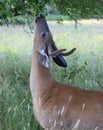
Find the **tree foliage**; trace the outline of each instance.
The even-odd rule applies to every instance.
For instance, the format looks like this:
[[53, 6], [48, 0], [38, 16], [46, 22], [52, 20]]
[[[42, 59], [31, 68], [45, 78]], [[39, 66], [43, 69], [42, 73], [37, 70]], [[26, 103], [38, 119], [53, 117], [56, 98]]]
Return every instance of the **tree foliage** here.
[[55, 0], [56, 4], [56, 6], [59, 12], [63, 14], [68, 15], [70, 18], [76, 20], [74, 19], [89, 18], [98, 18], [102, 15], [100, 14], [103, 14], [103, 1], [101, 0], [62, 0], [62, 3], [61, 0]]
[[15, 20], [17, 20], [17, 16], [19, 16], [20, 15], [28, 18], [30, 16], [36, 16], [40, 14], [40, 13], [45, 14], [49, 13], [47, 11], [46, 5], [53, 6], [60, 14], [67, 15], [71, 19], [78, 20], [76, 19], [87, 18], [100, 18], [103, 14], [103, 0], [0, 0], [0, 19], [1, 19], [0, 23], [1, 25], [4, 21], [6, 24]]

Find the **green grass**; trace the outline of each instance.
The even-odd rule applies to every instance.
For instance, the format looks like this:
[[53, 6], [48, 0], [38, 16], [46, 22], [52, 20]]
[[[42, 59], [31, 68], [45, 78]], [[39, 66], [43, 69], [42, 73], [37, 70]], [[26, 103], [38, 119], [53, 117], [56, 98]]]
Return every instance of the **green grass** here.
[[[29, 86], [29, 81], [30, 69], [33, 40], [33, 34], [27, 33], [24, 31], [23, 26], [16, 26], [14, 27], [0, 27], [0, 130], [41, 130], [40, 126], [36, 122], [33, 115], [32, 105], [32, 101]], [[75, 47], [77, 48], [76, 52], [69, 57], [65, 57], [68, 64], [68, 68], [64, 69], [59, 67], [52, 62], [51, 65], [52, 69], [52, 73], [55, 79], [61, 82], [74, 85], [85, 89], [98, 90], [103, 90], [103, 34], [103, 21], [98, 22], [90, 21], [90, 23], [82, 21], [82, 25], [78, 25], [78, 30], [75, 29], [72, 22], [64, 22], [64, 25], [59, 25], [51, 21], [49, 24], [54, 37], [56, 43], [59, 48], [65, 48], [69, 50]]]

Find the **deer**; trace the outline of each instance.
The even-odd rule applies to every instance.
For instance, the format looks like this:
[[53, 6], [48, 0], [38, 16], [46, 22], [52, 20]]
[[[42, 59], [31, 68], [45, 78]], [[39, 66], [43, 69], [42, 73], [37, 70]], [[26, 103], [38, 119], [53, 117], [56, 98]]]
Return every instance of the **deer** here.
[[64, 56], [68, 56], [72, 54], [76, 49], [76, 47], [69, 51], [66, 51], [66, 49], [58, 49], [53, 39], [53, 37], [50, 30], [48, 26], [48, 24], [44, 15], [41, 15], [36, 18], [35, 22], [36, 26], [35, 33], [33, 48], [32, 61], [31, 65], [30, 80], [30, 87], [33, 103], [33, 109], [34, 115], [36, 119], [44, 130], [103, 130], [103, 91], [95, 90], [87, 90], [74, 86], [61, 83], [60, 83], [54, 79], [51, 73], [51, 69], [50, 64], [51, 58], [58, 66], [65, 67], [66, 69], [67, 65], [66, 61], [64, 57]]

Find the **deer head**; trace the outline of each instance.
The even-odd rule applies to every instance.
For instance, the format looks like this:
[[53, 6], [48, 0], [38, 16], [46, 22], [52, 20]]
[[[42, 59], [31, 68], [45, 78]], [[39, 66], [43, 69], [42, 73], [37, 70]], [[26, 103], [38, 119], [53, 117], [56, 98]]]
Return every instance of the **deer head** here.
[[77, 48], [74, 48], [71, 50], [67, 52], [63, 52], [67, 50], [65, 49], [58, 49], [56, 46], [54, 40], [53, 42], [53, 38], [48, 26], [44, 16], [43, 15], [39, 15], [41, 16], [37, 17], [35, 21], [36, 21], [36, 26], [35, 39], [37, 44], [38, 42], [38, 48], [37, 46], [39, 55], [39, 60], [42, 65], [43, 66], [47, 68], [49, 68], [50, 64], [49, 66], [50, 62], [50, 57], [52, 57], [52, 58], [56, 64], [62, 67], [67, 67], [67, 64], [64, 58], [62, 57], [64, 56], [68, 56], [72, 54], [76, 49]]

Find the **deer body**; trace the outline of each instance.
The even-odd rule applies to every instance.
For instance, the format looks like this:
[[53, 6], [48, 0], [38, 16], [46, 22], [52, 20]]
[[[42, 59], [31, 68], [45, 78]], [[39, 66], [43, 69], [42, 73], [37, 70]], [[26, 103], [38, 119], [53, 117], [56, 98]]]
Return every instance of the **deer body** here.
[[[45, 130], [103, 130], [103, 92], [97, 91], [92, 91], [82, 90], [82, 89], [67, 85], [56, 82], [52, 77], [49, 64], [50, 61], [49, 56], [49, 51], [53, 51], [52, 47], [56, 50], [57, 48], [53, 45], [54, 43], [52, 36], [47, 26], [47, 24], [44, 17], [39, 17], [37, 20], [34, 43], [33, 52], [30, 80], [30, 86], [33, 102], [34, 113], [37, 120], [40, 124]], [[61, 56], [59, 60], [61, 62], [62, 58]], [[48, 45], [51, 44], [50, 46]], [[59, 59], [54, 59], [57, 60]]]

